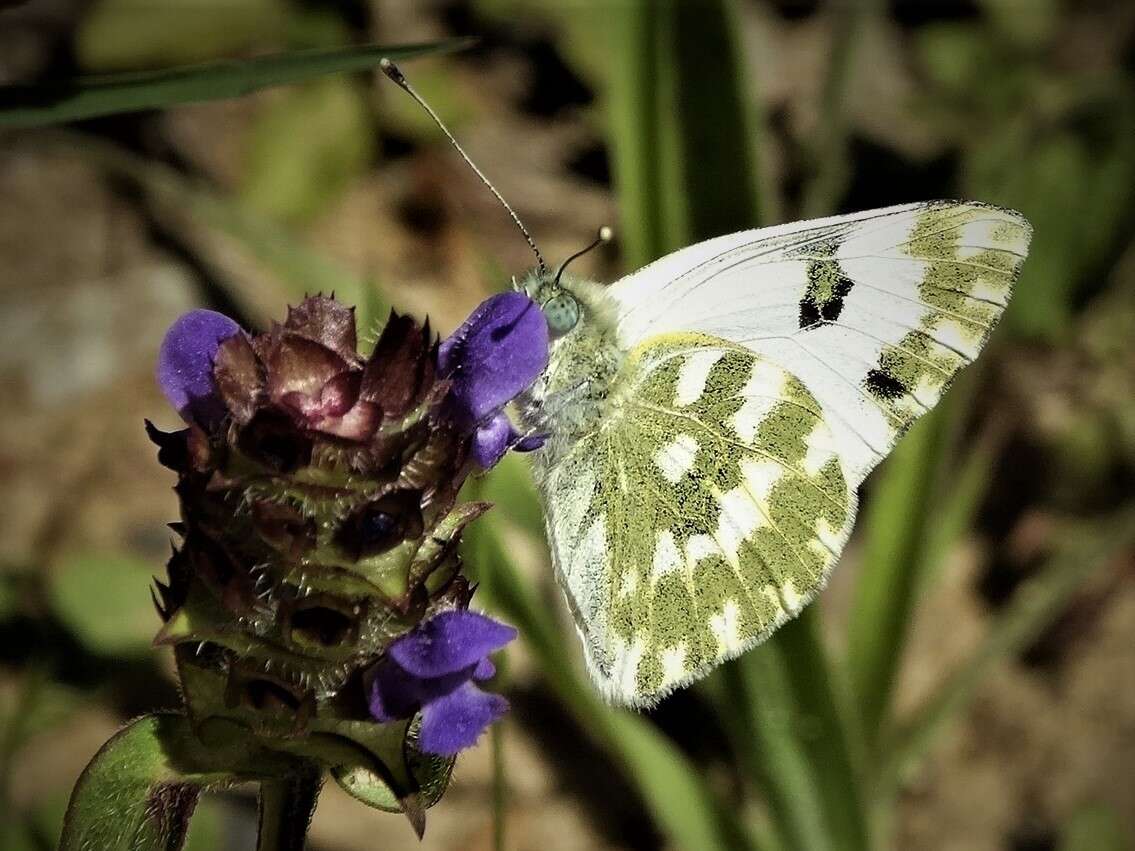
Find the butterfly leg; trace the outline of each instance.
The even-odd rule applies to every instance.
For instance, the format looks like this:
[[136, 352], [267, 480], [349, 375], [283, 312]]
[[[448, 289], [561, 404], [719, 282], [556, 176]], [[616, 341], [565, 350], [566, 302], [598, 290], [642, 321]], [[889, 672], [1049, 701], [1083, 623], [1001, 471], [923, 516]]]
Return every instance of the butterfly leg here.
[[549, 431], [555, 426], [557, 430], [562, 430], [564, 423], [570, 423], [577, 419], [581, 411], [590, 409], [597, 400], [593, 391], [594, 383], [593, 378], [588, 377], [580, 380], [573, 385], [545, 396], [534, 394], [522, 408], [522, 419], [535, 431]]

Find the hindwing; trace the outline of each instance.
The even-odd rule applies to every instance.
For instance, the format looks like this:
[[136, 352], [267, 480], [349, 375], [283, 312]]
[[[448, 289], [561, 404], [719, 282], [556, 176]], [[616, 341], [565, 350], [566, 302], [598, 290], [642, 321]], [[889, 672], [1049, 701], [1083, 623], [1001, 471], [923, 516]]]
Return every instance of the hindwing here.
[[633, 349], [611, 390], [608, 412], [600, 424], [542, 472], [549, 535], [558, 576], [573, 608], [594, 678], [607, 698], [630, 705], [650, 704], [759, 642], [808, 602], [821, 588], [846, 539], [855, 512], [855, 495], [842, 468], [839, 449], [818, 402], [797, 377], [742, 346], [700, 333], [670, 333], [649, 338]]

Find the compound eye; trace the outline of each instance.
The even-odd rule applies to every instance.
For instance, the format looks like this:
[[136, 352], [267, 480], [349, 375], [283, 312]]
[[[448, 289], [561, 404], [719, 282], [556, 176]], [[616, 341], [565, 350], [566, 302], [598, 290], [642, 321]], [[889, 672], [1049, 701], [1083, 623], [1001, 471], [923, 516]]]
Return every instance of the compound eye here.
[[552, 337], [560, 337], [572, 330], [579, 321], [581, 310], [579, 303], [574, 297], [567, 293], [562, 293], [551, 299], [542, 306]]

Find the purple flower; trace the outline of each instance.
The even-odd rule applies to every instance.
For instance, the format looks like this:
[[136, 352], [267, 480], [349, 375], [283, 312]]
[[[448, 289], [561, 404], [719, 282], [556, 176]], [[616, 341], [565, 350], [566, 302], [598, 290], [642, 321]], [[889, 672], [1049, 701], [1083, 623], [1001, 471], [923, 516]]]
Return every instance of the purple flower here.
[[473, 453], [479, 464], [486, 469], [494, 465], [510, 447], [525, 452], [544, 444], [541, 436], [521, 437], [503, 411], [504, 406], [532, 384], [548, 365], [549, 333], [543, 310], [523, 292], [509, 292], [493, 296], [481, 303], [456, 332], [441, 344], [438, 356], [439, 375], [451, 381], [450, 398], [455, 417], [461, 427], [474, 432]]
[[207, 430], [215, 429], [227, 411], [218, 393], [213, 374], [214, 359], [222, 342], [240, 332], [240, 327], [230, 318], [214, 311], [197, 309], [184, 314], [170, 326], [160, 348], [156, 374], [158, 383], [164, 395], [187, 423], [196, 424]]
[[466, 609], [443, 612], [420, 624], [388, 647], [385, 657], [374, 670], [370, 688], [369, 702], [371, 714], [380, 722], [412, 717], [419, 709], [422, 714], [419, 746], [424, 752], [452, 756], [473, 745], [484, 730], [507, 711], [508, 703], [502, 696], [482, 692], [473, 681], [491, 678], [496, 671], [487, 655], [517, 637], [516, 629]]

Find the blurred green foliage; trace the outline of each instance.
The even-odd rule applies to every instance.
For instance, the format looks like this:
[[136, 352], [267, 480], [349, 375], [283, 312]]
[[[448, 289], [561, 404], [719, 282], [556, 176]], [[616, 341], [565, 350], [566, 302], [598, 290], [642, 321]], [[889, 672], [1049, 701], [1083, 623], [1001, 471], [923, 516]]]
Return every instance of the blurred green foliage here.
[[75, 38], [76, 54], [81, 66], [90, 71], [112, 71], [173, 66], [199, 62], [280, 40], [286, 33], [290, 5], [282, 0], [232, 0], [223, 4], [208, 0], [158, 0], [141, 4], [132, 0], [98, 0], [83, 19]]
[[1051, 60], [1065, 35], [1058, 26], [1056, 4], [1043, 1], [1022, 15], [1017, 4], [988, 0], [991, 21], [985, 27], [948, 23], [925, 27], [916, 38], [920, 61], [932, 84], [920, 95], [921, 115], [962, 139], [959, 189], [966, 194], [1023, 211], [1043, 238], [1034, 241], [1029, 262], [1005, 320], [1014, 333], [1036, 339], [1065, 339], [1074, 326], [1071, 320], [1079, 289], [1104, 267], [1099, 260], [1113, 251], [1135, 204], [1135, 93], [1128, 78], [1119, 68], [1069, 70]]
[[335, 78], [307, 83], [283, 94], [260, 113], [250, 136], [240, 191], [241, 200], [253, 210], [275, 220], [300, 222], [310, 219], [341, 194], [344, 189], [367, 168], [374, 153], [374, 140], [365, 92], [348, 80]]
[[154, 632], [153, 609], [148, 589], [153, 566], [126, 555], [104, 555], [85, 553], [63, 560], [52, 570], [48, 586], [48, 600], [59, 619], [92, 651], [110, 656], [138, 656], [151, 651]]
[[1114, 810], [1102, 805], [1088, 805], [1082, 807], [1075, 812], [1064, 827], [1060, 840], [1059, 851], [1121, 851], [1131, 848], [1131, 841], [1119, 817]]

